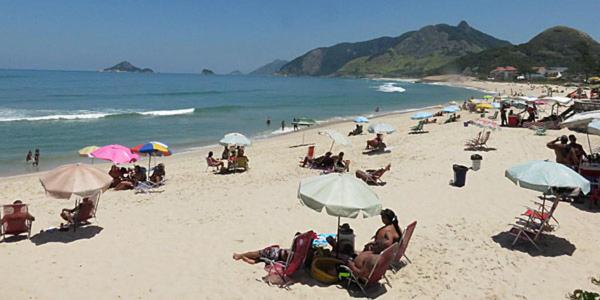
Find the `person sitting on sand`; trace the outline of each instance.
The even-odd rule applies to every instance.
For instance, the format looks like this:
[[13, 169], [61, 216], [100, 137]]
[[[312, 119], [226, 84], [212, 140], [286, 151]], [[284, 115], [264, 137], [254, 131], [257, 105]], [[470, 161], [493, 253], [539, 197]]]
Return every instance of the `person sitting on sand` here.
[[133, 170], [134, 171], [130, 173], [130, 177], [132, 180], [134, 184], [137, 184], [139, 182], [143, 182], [147, 180], [146, 170], [147, 169], [138, 165], [135, 165]]
[[224, 162], [213, 157], [213, 152], [211, 151], [210, 150], [206, 159], [208, 166], [215, 167], [216, 167], [218, 172], [219, 171], [224, 167]]
[[364, 247], [363, 251], [371, 251], [374, 253], [378, 254], [394, 243], [400, 241], [402, 236], [402, 232], [398, 224], [397, 216], [395, 214], [391, 209], [384, 209], [381, 213], [381, 220], [385, 226], [380, 227], [375, 234], [372, 242], [367, 243]]
[[356, 128], [353, 131], [349, 132], [348, 136], [353, 136], [362, 134], [363, 130], [363, 126], [358, 124], [356, 124]]
[[371, 251], [364, 251], [359, 254], [353, 259], [348, 261], [347, 265], [353, 273], [357, 278], [367, 279], [370, 275], [372, 270], [376, 264], [379, 257], [379, 255]]
[[[6, 222], [10, 219], [15, 218], [21, 218], [23, 215], [23, 213], [19, 212], [15, 212], [15, 213], [7, 215], [4, 215], [0, 221], [0, 226]], [[25, 218], [30, 221], [35, 221], [35, 217], [28, 212], [25, 214]], [[20, 200], [15, 200], [13, 203], [13, 205], [21, 205], [24, 203]]]
[[149, 179], [151, 181], [154, 183], [158, 183], [162, 182], [166, 174], [164, 164], [160, 163], [154, 168], [154, 169], [152, 174]]
[[70, 224], [71, 225], [75, 224], [75, 222], [79, 220], [79, 213], [82, 211], [87, 212], [93, 209], [94, 203], [89, 197], [85, 197], [75, 208], [71, 209], [62, 209], [60, 216], [64, 220], [68, 222], [67, 224], [60, 223], [60, 229], [68, 228]]
[[233, 260], [241, 260], [249, 264], [255, 264], [261, 262], [263, 259], [271, 261], [286, 261], [290, 253], [290, 249], [285, 249], [281, 248], [277, 245], [272, 245], [260, 250], [247, 252], [238, 254], [239, 253], [233, 253]]
[[340, 152], [337, 156], [333, 156], [334, 164], [334, 171], [342, 173], [343, 172], [348, 172], [349, 170], [350, 160], [344, 160], [344, 152]]
[[[547, 148], [554, 150], [556, 157], [556, 162], [562, 164], [569, 166], [577, 166], [579, 163], [575, 154], [567, 145], [568, 141], [568, 137], [564, 134], [563, 136], [547, 143]], [[560, 144], [556, 143], [560, 140]]]
[[385, 144], [383, 141], [383, 134], [379, 133], [377, 133], [375, 138], [371, 140], [368, 140], [367, 143], [366, 149], [383, 149], [385, 148]]

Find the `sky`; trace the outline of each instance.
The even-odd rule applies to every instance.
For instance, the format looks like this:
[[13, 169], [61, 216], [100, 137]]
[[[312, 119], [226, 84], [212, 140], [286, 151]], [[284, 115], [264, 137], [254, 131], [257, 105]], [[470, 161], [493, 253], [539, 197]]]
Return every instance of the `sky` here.
[[437, 0], [356, 1], [350, 0], [274, 0], [150, 1], [105, 0], [99, 1], [56, 1], [0, 0], [0, 68], [21, 69], [98, 70], [126, 60], [140, 67], [149, 67], [159, 72], [196, 73], [206, 68], [222, 74], [237, 70], [248, 72], [275, 59], [290, 60], [314, 48], [344, 42], [362, 41], [383, 36], [395, 36], [427, 25], [443, 23], [455, 25], [464, 19], [476, 29], [516, 44], [525, 42], [545, 29], [558, 25], [566, 25], [586, 32], [600, 41], [600, 28], [598, 20], [600, 0]]

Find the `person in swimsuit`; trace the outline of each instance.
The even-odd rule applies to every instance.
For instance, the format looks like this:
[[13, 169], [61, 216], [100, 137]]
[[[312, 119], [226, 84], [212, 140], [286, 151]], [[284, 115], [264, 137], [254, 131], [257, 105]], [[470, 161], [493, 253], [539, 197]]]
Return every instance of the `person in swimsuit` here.
[[63, 209], [60, 215], [62, 219], [68, 222], [66, 225], [62, 223], [60, 225], [60, 229], [68, 228], [69, 225], [74, 224], [79, 221], [79, 212], [83, 210], [87, 211], [93, 208], [94, 202], [88, 197], [82, 199], [82, 201], [73, 209]]
[[354, 259], [349, 261], [347, 265], [358, 278], [365, 279], [369, 277], [373, 268], [377, 262], [379, 256], [371, 251], [364, 251], [354, 258]]
[[394, 243], [400, 241], [402, 234], [401, 230], [399, 227], [397, 217], [393, 211], [389, 209], [384, 209], [381, 213], [381, 219], [384, 224], [384, 226], [378, 229], [374, 237], [372, 242], [367, 243], [364, 247], [363, 251], [371, 251], [376, 254], [378, 254], [385, 249], [390, 246]]
[[233, 253], [233, 260], [241, 260], [249, 264], [255, 264], [260, 262], [264, 260], [275, 261], [286, 261], [290, 253], [289, 249], [285, 249], [281, 248], [277, 245], [272, 245], [260, 250], [247, 252], [238, 254], [239, 253]]
[[33, 155], [31, 150], [29, 150], [26, 156], [26, 162], [29, 163], [33, 160]]

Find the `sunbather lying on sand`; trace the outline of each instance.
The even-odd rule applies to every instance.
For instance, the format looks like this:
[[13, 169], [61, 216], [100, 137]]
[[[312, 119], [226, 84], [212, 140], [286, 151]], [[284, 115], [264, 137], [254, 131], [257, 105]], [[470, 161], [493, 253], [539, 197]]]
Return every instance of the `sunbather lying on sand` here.
[[249, 264], [255, 264], [259, 262], [263, 259], [274, 261], [286, 261], [289, 254], [289, 249], [283, 249], [276, 245], [272, 245], [263, 249], [239, 254], [235, 253], [233, 255], [233, 260], [242, 260]]
[[322, 156], [318, 157], [312, 160], [307, 157], [306, 156], [303, 162], [302, 167], [306, 167], [307, 165], [312, 168], [325, 169], [330, 169], [334, 167], [335, 162], [331, 152], [327, 152]]
[[377, 170], [372, 170], [372, 169], [364, 171], [360, 170], [357, 170], [355, 174], [356, 177], [361, 179], [367, 183], [367, 184], [378, 185], [386, 184], [380, 180], [381, 176], [386, 172], [390, 170], [392, 164], [388, 164], [385, 168], [381, 168]]

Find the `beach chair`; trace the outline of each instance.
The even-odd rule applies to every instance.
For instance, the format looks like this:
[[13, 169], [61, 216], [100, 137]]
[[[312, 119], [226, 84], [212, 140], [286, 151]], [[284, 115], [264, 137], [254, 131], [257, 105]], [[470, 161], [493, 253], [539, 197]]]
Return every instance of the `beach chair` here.
[[289, 279], [296, 271], [304, 265], [305, 260], [312, 245], [312, 240], [317, 239], [317, 234], [312, 230], [298, 235], [294, 238], [290, 252], [286, 261], [286, 262], [269, 260], [264, 258], [261, 259], [266, 263], [265, 269], [269, 274], [278, 276], [282, 281], [281, 287], [287, 287], [291, 282]]
[[398, 242], [399, 246], [398, 250], [390, 266], [393, 271], [397, 271], [401, 265], [401, 261], [402, 257], [405, 257], [409, 263], [412, 263], [410, 259], [406, 255], [406, 250], [417, 224], [417, 221], [414, 221], [407, 226], [402, 237], [402, 239]]
[[236, 158], [234, 166], [235, 170], [240, 169], [244, 169], [242, 170], [247, 171], [249, 168], [248, 162], [249, 162], [248, 158], [246, 156], [242, 156]]
[[491, 133], [491, 131], [487, 131], [484, 136], [480, 134], [480, 138], [477, 140], [468, 141], [465, 145], [468, 149], [483, 149], [487, 148], [487, 143], [489, 140]]
[[494, 116], [488, 116], [488, 119], [492, 120], [496, 120], [498, 116], [499, 112], [497, 111], [495, 111], [493, 115]]
[[514, 235], [515, 238], [512, 244], [513, 246], [520, 240], [524, 240], [528, 241], [533, 244], [538, 251], [543, 251], [539, 247], [536, 242], [542, 233], [548, 231], [552, 230], [548, 223], [557, 207], [560, 200], [560, 198], [556, 197], [550, 210], [547, 215], [543, 220], [535, 218], [533, 216], [526, 218], [528, 219], [517, 217], [514, 224], [510, 224], [513, 226], [509, 231], [509, 234]]
[[394, 244], [382, 251], [379, 256], [368, 277], [366, 278], [359, 277], [353, 273], [351, 269], [347, 266], [343, 265], [339, 267], [342, 268], [347, 272], [350, 273], [348, 288], [353, 284], [359, 285], [358, 286], [366, 298], [368, 296], [367, 289], [379, 283], [382, 278], [384, 278], [388, 286], [392, 287], [390, 283], [384, 273], [390, 268], [390, 265], [399, 249], [400, 243], [394, 243]]
[[215, 170], [218, 170], [218, 167], [220, 163], [215, 160], [212, 160], [207, 157], [206, 159], [207, 165], [206, 171], [208, 171], [210, 167], [214, 173]]
[[526, 207], [526, 211], [521, 214], [521, 216], [541, 221], [545, 221], [548, 218], [552, 220], [556, 223], [556, 229], [560, 226], [559, 222], [554, 216], [550, 215], [550, 211], [554, 210], [558, 204], [558, 201], [552, 201], [550, 207], [547, 207], [546, 202], [545, 194], [542, 202], [534, 201], [537, 206], [537, 208]]
[[19, 235], [23, 233], [27, 233], [28, 240], [30, 237], [32, 221], [28, 219], [28, 206], [25, 204], [11, 204], [7, 205], [3, 205], [2, 210], [0, 232], [4, 241], [6, 239], [6, 235]]
[[83, 224], [88, 224], [90, 219], [94, 218], [95, 219], [100, 196], [100, 194], [96, 194], [95, 196], [91, 196], [90, 199], [92, 201], [92, 205], [87, 206], [81, 209], [76, 216], [76, 220], [75, 218], [73, 226], [75, 232], [77, 227]]
[[391, 165], [389, 165], [384, 168], [377, 170], [365, 170], [367, 171], [358, 170], [355, 172], [355, 176], [370, 185], [383, 185], [386, 183], [381, 180], [381, 177], [389, 170], [390, 166]]
[[411, 131], [409, 133], [411, 134], [424, 133], [424, 122], [422, 121], [420, 121], [417, 125], [410, 128]]
[[477, 144], [478, 144], [481, 138], [482, 134], [482, 132], [480, 131], [477, 136], [476, 138], [466, 140], [465, 142], [465, 146], [472, 147]]

